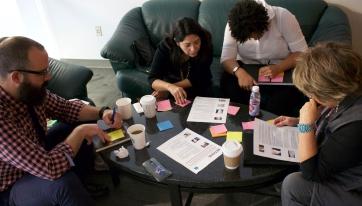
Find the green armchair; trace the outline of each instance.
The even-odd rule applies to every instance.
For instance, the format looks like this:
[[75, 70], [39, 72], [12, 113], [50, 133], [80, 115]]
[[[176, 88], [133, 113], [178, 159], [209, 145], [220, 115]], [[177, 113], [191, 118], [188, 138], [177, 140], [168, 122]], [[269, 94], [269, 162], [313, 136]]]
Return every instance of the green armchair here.
[[91, 104], [95, 104], [88, 97], [86, 84], [89, 82], [93, 75], [93, 72], [89, 68], [82, 66], [71, 64], [54, 59], [49, 58], [49, 66], [52, 77], [47, 87], [49, 90], [66, 99], [71, 99], [76, 98], [90, 102]]
[[[109, 59], [115, 73], [118, 87], [123, 94], [134, 99], [152, 92], [147, 80], [147, 69], [137, 67], [135, 63], [135, 56], [131, 48], [134, 41], [140, 39], [148, 39], [151, 46], [156, 47], [162, 38], [170, 31], [172, 23], [180, 17], [190, 17], [197, 20], [202, 26], [212, 33], [214, 57], [211, 68], [213, 76], [214, 91], [218, 94], [222, 69], [219, 62], [223, 41], [224, 30], [227, 22], [227, 16], [229, 11], [237, 0], [151, 0], [146, 2], [140, 7], [135, 8], [129, 11], [120, 21], [113, 35], [101, 51], [101, 56], [107, 59]], [[323, 41], [336, 41], [351, 44], [351, 33], [348, 20], [342, 10], [321, 0], [305, 0], [301, 1], [273, 0], [267, 0], [268, 4], [284, 7], [291, 11], [297, 18], [308, 43], [311, 46]]]

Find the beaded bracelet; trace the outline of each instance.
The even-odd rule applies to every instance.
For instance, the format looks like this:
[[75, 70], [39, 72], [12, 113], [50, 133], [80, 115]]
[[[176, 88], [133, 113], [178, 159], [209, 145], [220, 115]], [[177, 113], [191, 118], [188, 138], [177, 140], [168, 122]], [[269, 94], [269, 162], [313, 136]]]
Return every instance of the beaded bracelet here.
[[299, 124], [297, 125], [299, 133], [307, 133], [315, 130], [316, 128], [315, 124]]

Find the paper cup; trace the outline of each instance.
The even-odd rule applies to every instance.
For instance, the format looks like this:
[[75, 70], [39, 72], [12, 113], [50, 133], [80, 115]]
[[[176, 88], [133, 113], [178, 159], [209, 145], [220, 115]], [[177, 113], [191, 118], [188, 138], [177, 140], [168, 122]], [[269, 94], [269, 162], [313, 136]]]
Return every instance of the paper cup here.
[[151, 118], [155, 117], [156, 113], [156, 98], [154, 96], [150, 95], [145, 95], [140, 99], [140, 103], [143, 109], [145, 117], [147, 118]]
[[129, 135], [133, 144], [134, 148], [138, 150], [143, 149], [146, 145], [145, 130], [145, 126], [141, 124], [135, 124], [131, 126], [127, 129], [127, 132]]
[[130, 119], [132, 116], [132, 112], [131, 99], [129, 98], [121, 98], [117, 100], [116, 103], [118, 110], [118, 111], [121, 115], [122, 119], [127, 120], [125, 119]]
[[222, 148], [224, 159], [224, 163], [226, 168], [229, 169], [235, 169], [239, 167], [240, 165], [240, 157], [243, 150], [243, 149], [242, 145], [238, 142], [234, 140], [226, 140], [222, 146]]

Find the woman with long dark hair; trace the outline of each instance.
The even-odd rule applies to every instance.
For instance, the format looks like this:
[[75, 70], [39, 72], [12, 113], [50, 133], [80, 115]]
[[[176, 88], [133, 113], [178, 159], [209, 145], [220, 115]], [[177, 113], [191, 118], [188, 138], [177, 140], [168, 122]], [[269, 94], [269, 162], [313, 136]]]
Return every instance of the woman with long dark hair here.
[[151, 67], [151, 71], [149, 77], [149, 82], [153, 90], [154, 90], [153, 95], [159, 97], [171, 94], [177, 103], [184, 103], [186, 98], [191, 99], [197, 96], [212, 96], [211, 86], [212, 84], [210, 66], [212, 62], [212, 51], [211, 36], [209, 32], [204, 29], [193, 19], [186, 17], [177, 21], [171, 34], [164, 39], [158, 46]]

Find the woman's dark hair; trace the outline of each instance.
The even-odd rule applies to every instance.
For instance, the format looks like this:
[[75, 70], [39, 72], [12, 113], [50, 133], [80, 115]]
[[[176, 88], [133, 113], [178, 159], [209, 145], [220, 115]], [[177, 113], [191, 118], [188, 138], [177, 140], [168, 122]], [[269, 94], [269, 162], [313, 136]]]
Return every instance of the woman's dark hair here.
[[195, 58], [200, 59], [201, 62], [212, 54], [212, 50], [211, 35], [208, 31], [204, 29], [194, 20], [191, 18], [185, 17], [178, 20], [175, 25], [171, 34], [166, 39], [167, 44], [170, 48], [170, 56], [172, 64], [176, 67], [182, 67], [183, 62], [181, 57], [183, 52], [176, 43], [183, 41], [187, 35], [196, 35], [200, 37], [201, 43], [201, 47], [198, 54]]
[[252, 0], [241, 0], [232, 8], [228, 16], [228, 22], [230, 27], [231, 35], [234, 38], [239, 42], [242, 43], [246, 41], [250, 38], [252, 33], [254, 33], [260, 37], [264, 32], [268, 30], [269, 20], [267, 9], [263, 5]]

